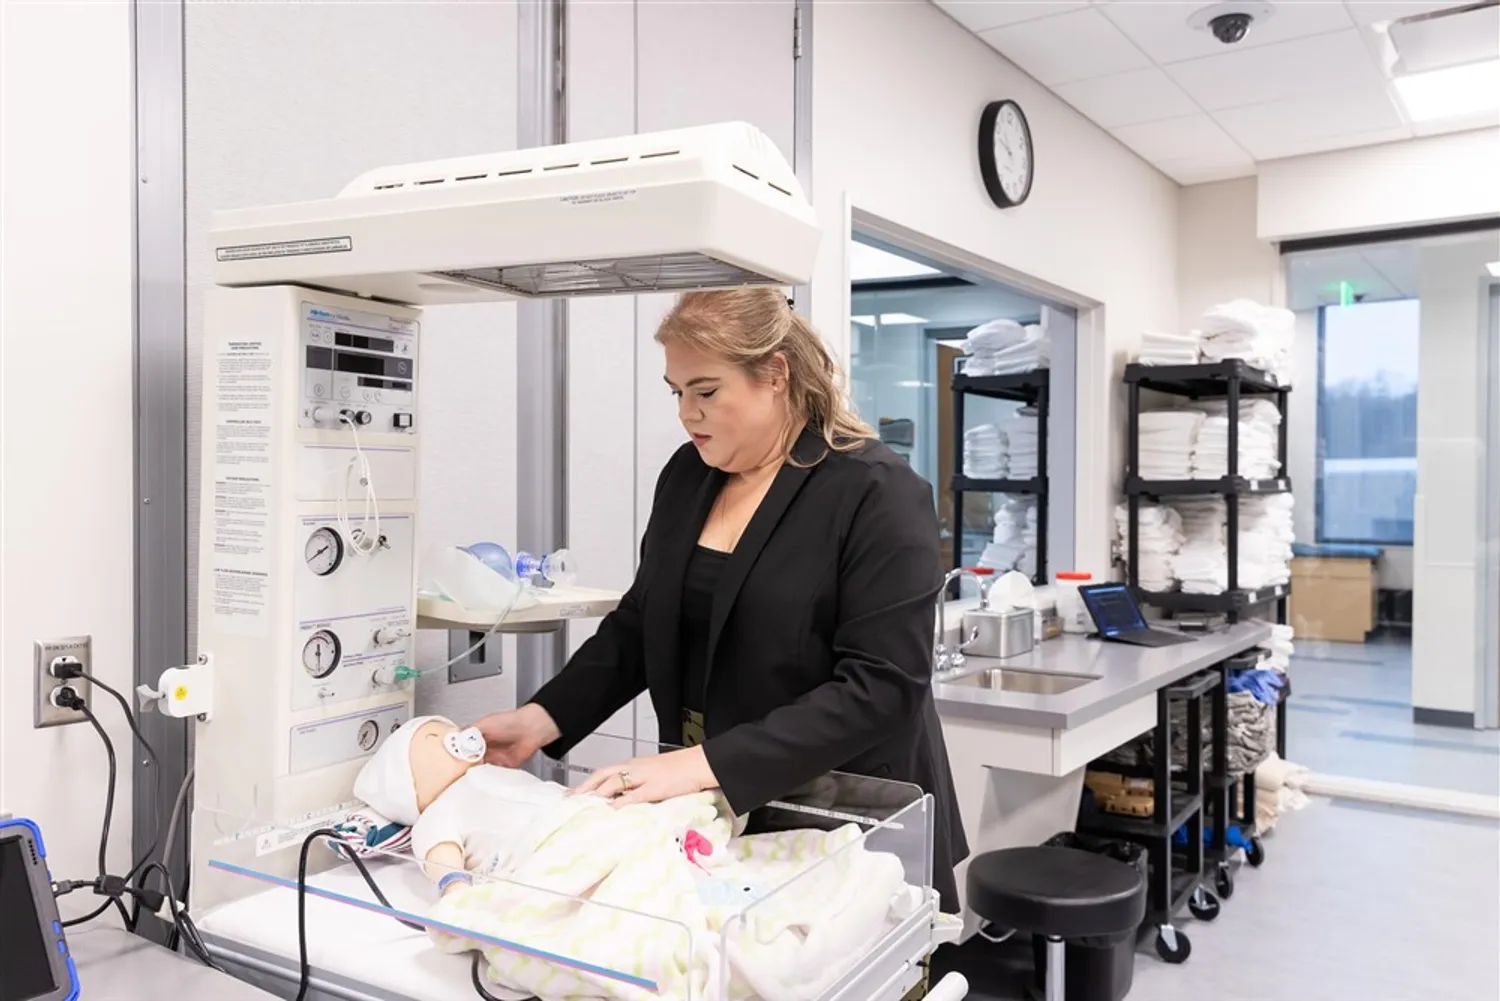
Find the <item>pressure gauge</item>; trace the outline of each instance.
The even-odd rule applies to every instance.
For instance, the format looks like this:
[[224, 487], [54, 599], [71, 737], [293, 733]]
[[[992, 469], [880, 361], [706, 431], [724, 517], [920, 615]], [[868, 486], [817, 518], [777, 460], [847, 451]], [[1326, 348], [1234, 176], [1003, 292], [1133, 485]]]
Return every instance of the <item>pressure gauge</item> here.
[[304, 646], [303, 659], [305, 669], [314, 679], [322, 679], [332, 673], [339, 664], [341, 656], [341, 645], [335, 633], [327, 629], [316, 631]]
[[358, 745], [361, 750], [367, 752], [373, 749], [380, 736], [380, 729], [378, 723], [373, 720], [366, 720], [359, 728], [357, 738]]
[[344, 554], [343, 540], [332, 527], [320, 527], [310, 535], [305, 545], [304, 558], [309, 568], [316, 576], [327, 576], [339, 567]]

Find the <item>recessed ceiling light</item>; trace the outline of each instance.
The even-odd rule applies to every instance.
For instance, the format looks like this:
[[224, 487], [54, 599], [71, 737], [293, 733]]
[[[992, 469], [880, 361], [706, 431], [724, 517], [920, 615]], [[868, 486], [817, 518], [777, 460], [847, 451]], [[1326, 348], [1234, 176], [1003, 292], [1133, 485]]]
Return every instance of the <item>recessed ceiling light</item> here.
[[1500, 261], [1488, 263], [1486, 266], [1488, 273], [1493, 277], [1500, 278]]
[[1465, 117], [1493, 110], [1500, 111], [1500, 60], [1490, 60], [1396, 77], [1393, 82], [1408, 115], [1416, 122]]

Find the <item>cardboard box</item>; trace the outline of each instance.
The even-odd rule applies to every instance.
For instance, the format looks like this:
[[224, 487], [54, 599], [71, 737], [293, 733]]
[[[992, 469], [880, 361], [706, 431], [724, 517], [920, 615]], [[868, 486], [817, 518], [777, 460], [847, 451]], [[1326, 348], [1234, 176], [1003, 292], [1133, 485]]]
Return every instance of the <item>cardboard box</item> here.
[[1290, 620], [1297, 638], [1363, 643], [1377, 621], [1377, 579], [1375, 561], [1362, 557], [1297, 557], [1292, 560], [1292, 589], [1290, 599]]

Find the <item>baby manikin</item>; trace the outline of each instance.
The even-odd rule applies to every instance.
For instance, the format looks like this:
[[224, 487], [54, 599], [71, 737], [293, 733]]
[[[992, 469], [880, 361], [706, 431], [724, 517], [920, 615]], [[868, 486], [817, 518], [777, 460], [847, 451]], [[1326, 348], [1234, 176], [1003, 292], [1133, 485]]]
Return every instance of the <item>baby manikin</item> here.
[[391, 734], [357, 776], [354, 795], [393, 822], [410, 827], [413, 855], [427, 863], [426, 873], [445, 893], [456, 884], [469, 882], [469, 873], [488, 875], [500, 869], [526, 837], [536, 837], [535, 822], [564, 797], [566, 788], [523, 771], [484, 763], [485, 740], [476, 728], [463, 729], [441, 716], [414, 717]]

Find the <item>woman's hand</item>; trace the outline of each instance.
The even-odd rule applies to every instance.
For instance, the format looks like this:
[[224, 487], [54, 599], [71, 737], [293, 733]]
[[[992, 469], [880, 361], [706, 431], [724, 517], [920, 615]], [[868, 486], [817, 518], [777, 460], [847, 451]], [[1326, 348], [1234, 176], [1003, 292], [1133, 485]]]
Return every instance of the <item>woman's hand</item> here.
[[617, 807], [643, 803], [653, 803], [714, 788], [718, 783], [708, 763], [702, 747], [698, 746], [654, 756], [635, 758], [625, 763], [596, 771], [584, 784], [571, 790], [572, 795], [591, 793], [608, 798]]
[[474, 723], [484, 736], [487, 744], [486, 762], [508, 768], [517, 768], [543, 747], [560, 738], [561, 732], [547, 711], [533, 702], [514, 710], [487, 715]]

